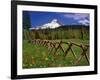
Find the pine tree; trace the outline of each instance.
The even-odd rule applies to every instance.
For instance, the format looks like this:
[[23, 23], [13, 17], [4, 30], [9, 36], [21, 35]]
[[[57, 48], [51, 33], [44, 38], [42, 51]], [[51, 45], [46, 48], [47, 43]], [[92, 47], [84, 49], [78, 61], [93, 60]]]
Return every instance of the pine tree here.
[[23, 25], [24, 29], [25, 29], [29, 30], [30, 26], [30, 16], [28, 12], [23, 12]]

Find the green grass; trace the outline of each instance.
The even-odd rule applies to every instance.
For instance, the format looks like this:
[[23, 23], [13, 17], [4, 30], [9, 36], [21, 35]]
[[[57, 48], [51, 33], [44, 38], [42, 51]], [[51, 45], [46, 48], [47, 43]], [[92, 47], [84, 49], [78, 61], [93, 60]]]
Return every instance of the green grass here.
[[[64, 56], [64, 53], [60, 50], [58, 50], [54, 56], [54, 53], [53, 55], [54, 49], [52, 53], [48, 53], [48, 48], [46, 47], [41, 46], [37, 45], [34, 45], [25, 40], [23, 42], [23, 68], [39, 68], [54, 67], [59, 67], [76, 66], [72, 64], [74, 63], [76, 59], [74, 58], [70, 50], [67, 56]], [[63, 41], [70, 42], [74, 42], [80, 44], [87, 44], [90, 42], [87, 40], [71, 39], [67, 40], [63, 40]], [[74, 48], [72, 48], [75, 53], [78, 58], [81, 53], [83, 51], [79, 48], [75, 46], [72, 47]], [[77, 66], [85, 66], [89, 65], [84, 57], [83, 58]], [[63, 44], [62, 46], [65, 51], [68, 47], [67, 45]], [[55, 40], [58, 41], [59, 43], [59, 40]]]

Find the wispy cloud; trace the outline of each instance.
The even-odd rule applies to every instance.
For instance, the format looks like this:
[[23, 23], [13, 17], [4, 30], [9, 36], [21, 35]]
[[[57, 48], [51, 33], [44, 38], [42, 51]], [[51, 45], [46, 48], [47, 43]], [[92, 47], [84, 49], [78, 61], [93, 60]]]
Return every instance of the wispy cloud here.
[[79, 20], [78, 23], [80, 23], [84, 25], [89, 25], [89, 20], [85, 19], [81, 20]]
[[83, 13], [73, 13], [71, 14], [65, 14], [64, 17], [71, 18], [75, 20], [79, 23], [85, 25], [89, 25], [89, 21], [90, 23], [89, 18], [89, 14]]

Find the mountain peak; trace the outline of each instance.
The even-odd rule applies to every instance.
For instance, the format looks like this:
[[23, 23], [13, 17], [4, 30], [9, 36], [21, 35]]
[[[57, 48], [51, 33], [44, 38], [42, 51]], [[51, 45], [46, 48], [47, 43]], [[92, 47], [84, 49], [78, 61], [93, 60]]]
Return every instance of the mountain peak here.
[[57, 19], [53, 19], [50, 23], [47, 23], [42, 26], [41, 29], [50, 28], [54, 29], [52, 28], [56, 28], [62, 25], [59, 24]]
[[59, 20], [56, 19], [54, 19], [50, 22], [57, 22]]
[[[58, 21], [57, 19], [53, 19], [50, 23], [47, 23], [40, 26], [36, 27], [36, 29], [48, 29], [46, 28], [54, 29], [60, 27], [61, 25]], [[34, 27], [33, 29], [35, 29]], [[32, 28], [31, 27], [31, 29], [32, 29]]]

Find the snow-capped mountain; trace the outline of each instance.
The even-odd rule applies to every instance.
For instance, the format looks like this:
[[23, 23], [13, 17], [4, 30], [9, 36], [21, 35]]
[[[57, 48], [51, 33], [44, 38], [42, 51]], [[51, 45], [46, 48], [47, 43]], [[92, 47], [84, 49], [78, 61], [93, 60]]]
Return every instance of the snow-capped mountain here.
[[57, 19], [53, 19], [50, 23], [45, 24], [40, 28], [43, 29], [49, 28], [53, 29], [58, 27], [62, 25], [58, 22], [58, 20]]
[[46, 28], [54, 29], [60, 27], [62, 24], [59, 23], [57, 19], [53, 19], [50, 23], [43, 24], [42, 26], [39, 26], [35, 28], [30, 28], [30, 30], [34, 29], [38, 30], [39, 29], [48, 29]]

